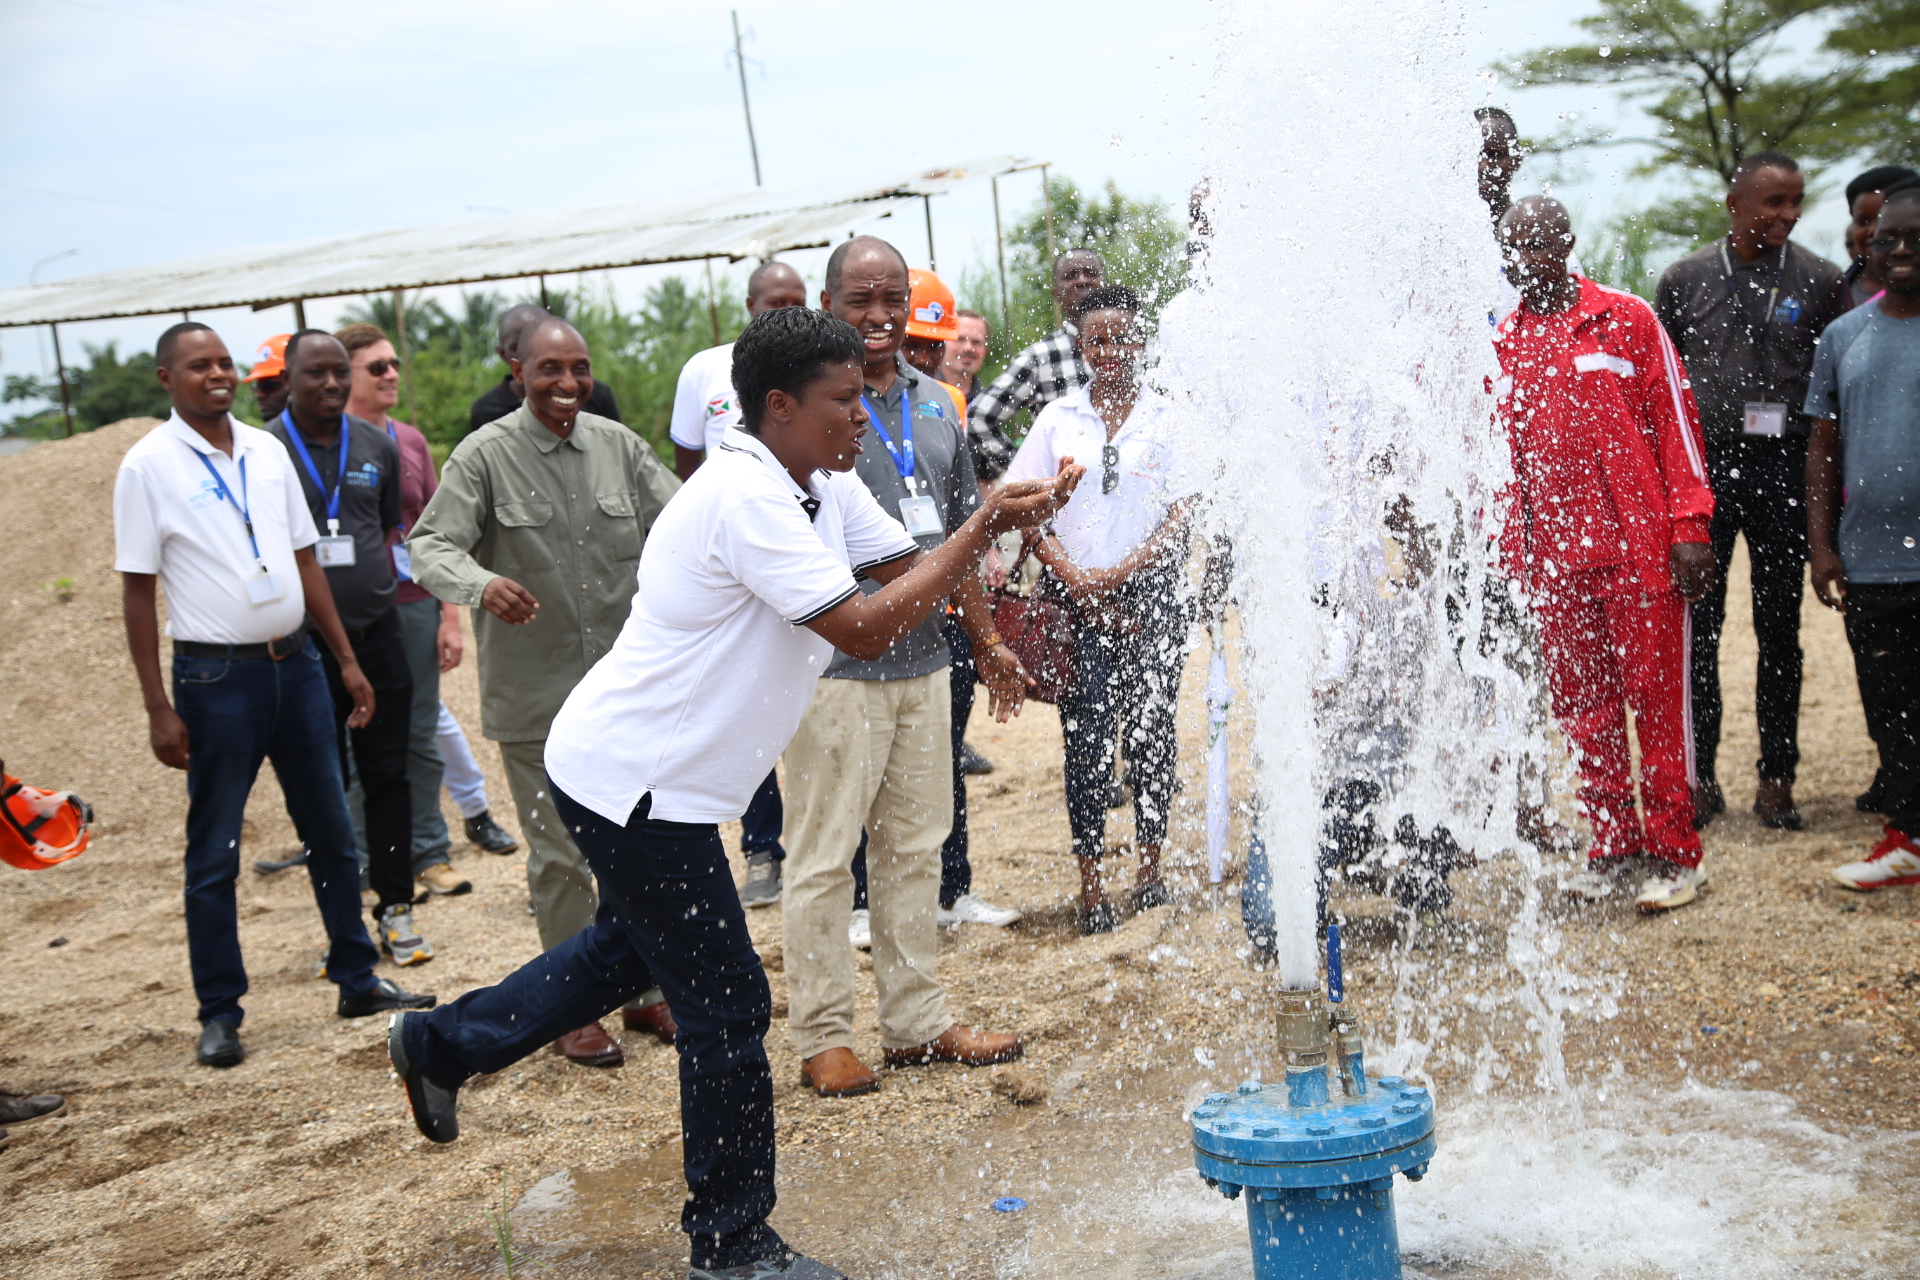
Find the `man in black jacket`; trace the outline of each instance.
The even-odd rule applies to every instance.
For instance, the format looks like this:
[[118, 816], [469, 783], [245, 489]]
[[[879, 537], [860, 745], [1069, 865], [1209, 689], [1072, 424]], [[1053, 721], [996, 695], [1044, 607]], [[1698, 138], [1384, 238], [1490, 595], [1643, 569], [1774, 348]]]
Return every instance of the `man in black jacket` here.
[[1805, 177], [1791, 156], [1763, 151], [1743, 160], [1733, 173], [1727, 197], [1731, 234], [1670, 265], [1659, 283], [1656, 311], [1683, 358], [1700, 411], [1715, 507], [1710, 528], [1717, 573], [1707, 596], [1692, 606], [1692, 695], [1696, 765], [1695, 824], [1702, 827], [1726, 807], [1715, 770], [1722, 711], [1717, 652], [1725, 614], [1726, 574], [1735, 538], [1744, 531], [1748, 546], [1758, 658], [1756, 705], [1761, 750], [1754, 810], [1766, 826], [1796, 830], [1804, 825], [1791, 793], [1798, 760], [1797, 728], [1802, 676], [1799, 630], [1807, 540], [1804, 474], [1810, 421], [1802, 411], [1818, 336], [1850, 303], [1840, 267], [1788, 241], [1804, 207]]

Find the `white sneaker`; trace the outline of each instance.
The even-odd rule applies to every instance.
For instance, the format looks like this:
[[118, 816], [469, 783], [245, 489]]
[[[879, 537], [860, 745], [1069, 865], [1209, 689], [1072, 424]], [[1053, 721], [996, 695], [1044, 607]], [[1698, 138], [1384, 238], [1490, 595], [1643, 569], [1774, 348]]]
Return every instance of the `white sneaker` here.
[[871, 922], [869, 909], [856, 909], [852, 912], [848, 933], [849, 943], [852, 948], [863, 951], [870, 951], [872, 946]]
[[1920, 842], [1889, 825], [1882, 840], [1865, 859], [1835, 868], [1830, 874], [1846, 888], [1864, 892], [1892, 886], [1920, 884]]
[[1562, 888], [1567, 897], [1589, 903], [1602, 901], [1612, 896], [1620, 886], [1621, 875], [1625, 868], [1626, 859], [1589, 860], [1585, 867], [1562, 882]]
[[1023, 918], [1022, 912], [997, 906], [974, 893], [969, 892], [956, 899], [951, 907], [936, 906], [936, 926], [941, 927], [956, 927], [965, 923], [977, 923], [998, 928], [1007, 927]]
[[1707, 877], [1702, 867], [1686, 869], [1662, 860], [1646, 878], [1634, 904], [1643, 912], [1660, 912], [1684, 906], [1694, 901], [1698, 890], [1706, 884]]

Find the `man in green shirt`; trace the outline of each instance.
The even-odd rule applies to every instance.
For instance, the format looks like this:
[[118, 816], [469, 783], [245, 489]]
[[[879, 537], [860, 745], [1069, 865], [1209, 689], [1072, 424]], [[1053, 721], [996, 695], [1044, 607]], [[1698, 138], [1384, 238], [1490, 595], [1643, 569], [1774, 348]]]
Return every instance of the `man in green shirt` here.
[[[543, 949], [550, 950], [593, 923], [598, 905], [592, 873], [549, 802], [543, 759], [550, 723], [575, 685], [612, 646], [629, 614], [644, 535], [679, 483], [640, 437], [617, 422], [583, 411], [593, 385], [588, 348], [576, 329], [550, 317], [523, 332], [511, 370], [527, 392], [521, 407], [472, 433], [458, 445], [444, 467], [439, 488], [407, 538], [414, 577], [433, 597], [474, 608], [484, 735], [498, 743], [528, 849], [528, 881]], [[555, 1050], [588, 1065], [617, 1065], [623, 1055], [596, 1022], [560, 1038]], [[651, 990], [625, 1011], [626, 1026], [672, 1041], [675, 1025], [657, 990]]]

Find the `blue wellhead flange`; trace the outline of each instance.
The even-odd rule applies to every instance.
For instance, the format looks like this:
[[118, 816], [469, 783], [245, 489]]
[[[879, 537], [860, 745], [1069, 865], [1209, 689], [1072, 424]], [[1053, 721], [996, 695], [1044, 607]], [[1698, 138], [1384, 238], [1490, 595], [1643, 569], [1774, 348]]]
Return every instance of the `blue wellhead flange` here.
[[1236, 1094], [1209, 1094], [1192, 1116], [1195, 1163], [1200, 1174], [1229, 1199], [1245, 1195], [1256, 1280], [1402, 1280], [1398, 1236], [1393, 1203], [1394, 1174], [1421, 1179], [1435, 1150], [1433, 1101], [1427, 1091], [1394, 1076], [1373, 1080], [1364, 1096], [1339, 1098], [1305, 1107], [1289, 1105], [1286, 1084], [1243, 1083]]

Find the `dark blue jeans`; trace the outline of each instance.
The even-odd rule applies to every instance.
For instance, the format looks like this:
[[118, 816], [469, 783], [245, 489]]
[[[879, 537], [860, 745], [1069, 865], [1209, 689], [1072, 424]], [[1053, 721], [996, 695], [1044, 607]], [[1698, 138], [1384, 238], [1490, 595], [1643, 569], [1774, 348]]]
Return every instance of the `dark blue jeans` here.
[[601, 897], [596, 923], [523, 966], [495, 986], [473, 991], [423, 1017], [409, 1019], [406, 1052], [428, 1078], [450, 1088], [477, 1074], [497, 1071], [659, 985], [678, 1025], [686, 1200], [681, 1227], [691, 1236], [694, 1267], [734, 1267], [771, 1255], [781, 1240], [764, 1221], [775, 1205], [775, 1137], [770, 1070], [763, 1043], [771, 1012], [770, 987], [750, 937], [717, 826], [656, 821], [647, 816], [651, 798], [643, 798], [624, 828], [584, 808], [548, 780], [556, 809], [596, 875]]
[[221, 1019], [238, 1025], [245, 1017], [239, 1001], [249, 988], [238, 936], [234, 887], [240, 863], [240, 837], [246, 802], [263, 759], [272, 763], [307, 855], [307, 869], [330, 944], [326, 973], [345, 992], [357, 995], [372, 991], [377, 954], [360, 917], [359, 873], [334, 732], [333, 707], [319, 653], [310, 638], [303, 652], [282, 661], [174, 656], [172, 670], [174, 707], [187, 727], [189, 748], [185, 906], [191, 968], [202, 1024]]
[[770, 853], [775, 861], [784, 860], [786, 853], [780, 842], [783, 831], [784, 808], [775, 771], [770, 771], [754, 794], [742, 819], [741, 849], [744, 854]]

